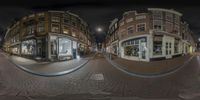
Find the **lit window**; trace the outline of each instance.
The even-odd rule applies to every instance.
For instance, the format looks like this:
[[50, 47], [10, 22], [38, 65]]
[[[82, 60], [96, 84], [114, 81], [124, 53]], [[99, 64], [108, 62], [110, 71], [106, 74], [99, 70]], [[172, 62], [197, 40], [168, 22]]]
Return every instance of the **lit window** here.
[[141, 23], [143, 24], [138, 24], [137, 27], [137, 32], [144, 32], [145, 30], [146, 25], [145, 27], [145, 25], [147, 24]]
[[68, 34], [69, 34], [69, 28], [65, 26], [63, 28], [63, 33]]
[[54, 32], [59, 32], [60, 28], [59, 24], [52, 24], [51, 31]]
[[72, 32], [72, 36], [75, 37], [76, 35], [76, 33], [74, 32]]
[[60, 22], [60, 18], [55, 16], [53, 16], [51, 20], [53, 21], [51, 22]]

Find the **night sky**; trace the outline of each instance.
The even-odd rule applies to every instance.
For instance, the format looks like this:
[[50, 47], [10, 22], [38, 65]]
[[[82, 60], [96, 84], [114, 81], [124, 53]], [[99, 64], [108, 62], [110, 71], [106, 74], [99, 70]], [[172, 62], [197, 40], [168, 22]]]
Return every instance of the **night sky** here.
[[[0, 6], [0, 28], [6, 29], [6, 27], [10, 25], [14, 20], [15, 19], [36, 11], [51, 10], [67, 10], [77, 14], [82, 18], [89, 24], [92, 31], [93, 36], [96, 38], [97, 42], [102, 42], [104, 38], [107, 31], [108, 26], [111, 20], [117, 17], [117, 18], [121, 18], [123, 13], [124, 12], [130, 10], [136, 10], [140, 11], [147, 10], [145, 9], [151, 7], [164, 8], [172, 8], [182, 13], [183, 13], [183, 17], [190, 25], [191, 30], [193, 31], [196, 39], [200, 36], [200, 7], [198, 7], [199, 3], [191, 0], [183, 0], [175, 2], [175, 0], [123, 0], [119, 1], [113, 0], [114, 1], [108, 0], [99, 0], [101, 1], [93, 0], [69, 0], [71, 1], [63, 0], [11, 0], [7, 0], [4, 2], [1, 1]], [[102, 27], [104, 31], [100, 33], [95, 32], [96, 27]], [[58, 1], [60, 2], [55, 2]]]

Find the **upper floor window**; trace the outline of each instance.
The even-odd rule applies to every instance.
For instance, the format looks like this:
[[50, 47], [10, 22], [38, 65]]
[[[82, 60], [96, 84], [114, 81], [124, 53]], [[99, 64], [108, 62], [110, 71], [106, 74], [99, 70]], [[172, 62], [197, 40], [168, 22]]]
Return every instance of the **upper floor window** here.
[[120, 24], [120, 26], [123, 26], [124, 25], [124, 21], [123, 20]]
[[160, 11], [153, 11], [153, 19], [162, 19], [162, 12]]
[[125, 21], [128, 23], [134, 20], [132, 19], [134, 18], [129, 18]]
[[72, 32], [72, 36], [75, 37], [76, 35], [76, 33], [74, 32]]
[[146, 29], [146, 24], [145, 23], [141, 23], [137, 25], [137, 32], [144, 32]]
[[44, 32], [45, 30], [45, 23], [43, 22], [39, 22], [37, 26], [37, 31], [40, 32]]
[[27, 28], [27, 33], [29, 34], [33, 34], [35, 31], [35, 25], [29, 25]]
[[162, 21], [160, 20], [154, 20], [153, 23], [153, 28], [157, 30], [162, 30]]
[[60, 18], [57, 16], [52, 16], [51, 21], [54, 22], [60, 22]]
[[177, 15], [175, 15], [174, 18], [174, 22], [178, 24], [180, 21], [180, 17]]
[[115, 23], [115, 29], [119, 26], [117, 25], [119, 24]]
[[138, 15], [140, 16], [136, 16], [136, 20], [145, 19], [146, 19], [146, 16], [144, 15]]
[[174, 28], [173, 33], [180, 35], [180, 30], [179, 25], [175, 25]]
[[127, 28], [127, 33], [129, 34], [133, 34], [134, 31], [133, 26]]
[[60, 28], [60, 25], [58, 24], [52, 24], [51, 31], [54, 32], [59, 32]]
[[173, 20], [173, 14], [171, 13], [166, 12], [166, 20], [172, 22]]
[[65, 34], [69, 34], [69, 28], [65, 26], [63, 28], [63, 33]]

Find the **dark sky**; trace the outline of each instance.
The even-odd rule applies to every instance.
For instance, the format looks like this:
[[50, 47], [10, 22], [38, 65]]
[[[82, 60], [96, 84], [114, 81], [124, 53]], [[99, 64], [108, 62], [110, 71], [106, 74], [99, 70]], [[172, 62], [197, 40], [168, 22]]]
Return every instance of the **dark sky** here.
[[[77, 14], [85, 20], [90, 26], [90, 27], [98, 42], [101, 42], [103, 39], [107, 30], [110, 21], [116, 17], [120, 18], [122, 16], [123, 12], [130, 10], [146, 10], [146, 8], [151, 7], [172, 8], [182, 13], [183, 13], [183, 17], [190, 25], [190, 27], [195, 34], [195, 38], [200, 37], [200, 7], [198, 7], [199, 3], [197, 1], [187, 0], [176, 1], [174, 0], [120, 0], [122, 1], [114, 0], [82, 0], [69, 0], [71, 1], [65, 0], [14, 0], [6, 0], [5, 2], [1, 2], [0, 5], [0, 27], [6, 28], [15, 18], [20, 17], [33, 12], [35, 11], [50, 10], [68, 10]], [[95, 28], [99, 26], [103, 28], [104, 32], [100, 33], [95, 32]]]

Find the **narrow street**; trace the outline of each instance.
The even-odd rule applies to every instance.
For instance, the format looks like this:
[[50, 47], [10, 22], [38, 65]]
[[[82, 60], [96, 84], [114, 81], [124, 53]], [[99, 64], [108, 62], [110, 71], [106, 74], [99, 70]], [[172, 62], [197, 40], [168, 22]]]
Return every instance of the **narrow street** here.
[[1, 53], [0, 54], [0, 100], [17, 100], [17, 98], [20, 100], [59, 100], [78, 99], [83, 98], [80, 100], [91, 99], [116, 100], [119, 98], [126, 100], [129, 98], [133, 98], [130, 100], [145, 100], [145, 98], [152, 98], [152, 100], [162, 99], [173, 100], [191, 99], [192, 100], [200, 96], [200, 88], [199, 65], [200, 59], [199, 54], [193, 58], [189, 64], [185, 66], [175, 73], [168, 76], [157, 78], [142, 78], [130, 76], [122, 72], [114, 67], [106, 60], [102, 54], [98, 54], [83, 67], [75, 72], [63, 76], [51, 77], [43, 77], [30, 74], [19, 69], [13, 64]]

